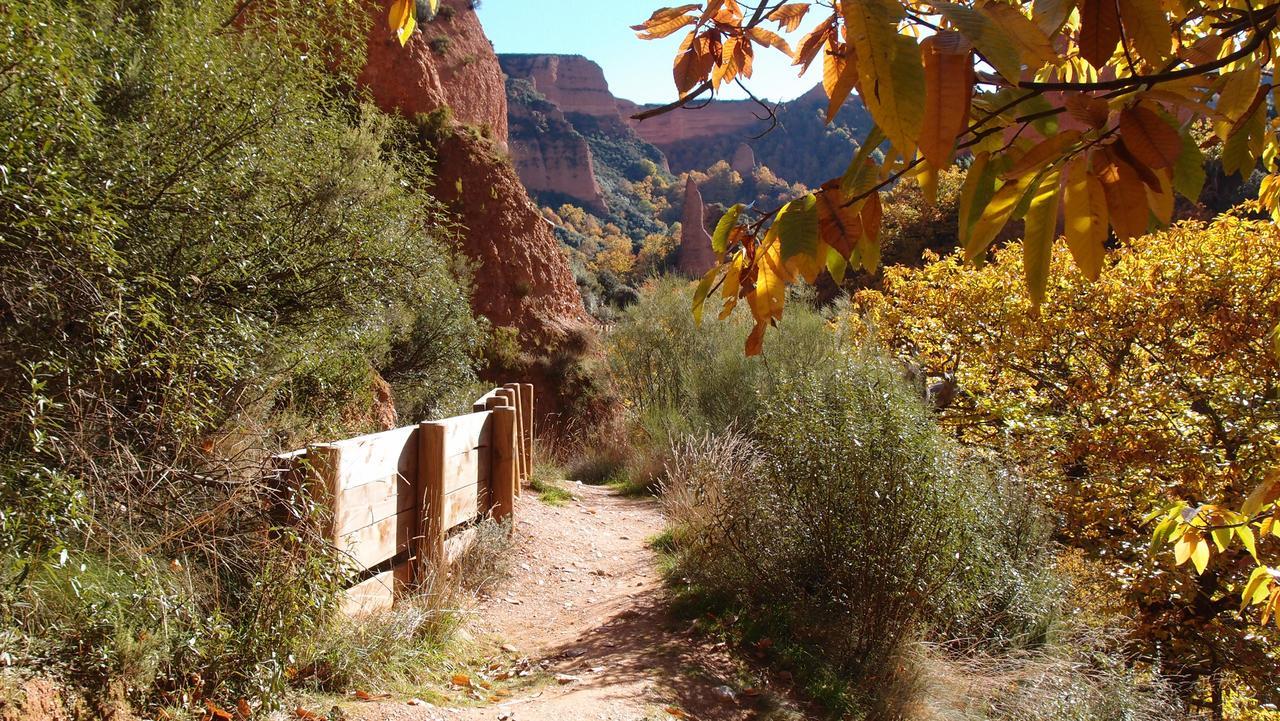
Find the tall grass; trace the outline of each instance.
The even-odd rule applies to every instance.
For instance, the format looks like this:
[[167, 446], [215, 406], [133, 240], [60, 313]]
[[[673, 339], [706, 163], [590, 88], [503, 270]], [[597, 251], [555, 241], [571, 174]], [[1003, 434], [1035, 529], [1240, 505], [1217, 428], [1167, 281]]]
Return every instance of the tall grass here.
[[511, 560], [510, 524], [486, 520], [477, 525], [472, 543], [459, 555], [448, 573], [429, 573], [413, 596], [399, 601], [393, 608], [354, 616], [337, 616], [323, 631], [310, 638], [295, 657], [298, 671], [294, 684], [308, 690], [340, 693], [352, 689], [374, 692], [391, 691], [419, 694], [440, 676], [440, 669], [453, 664], [454, 633], [465, 621], [475, 593], [484, 593], [509, 576]]

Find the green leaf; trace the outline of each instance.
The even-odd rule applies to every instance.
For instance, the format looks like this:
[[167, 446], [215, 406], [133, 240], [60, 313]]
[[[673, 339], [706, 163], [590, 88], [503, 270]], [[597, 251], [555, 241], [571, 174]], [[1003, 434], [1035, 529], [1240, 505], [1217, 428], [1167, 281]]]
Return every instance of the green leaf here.
[[886, 139], [883, 133], [878, 126], [873, 124], [866, 138], [846, 170], [841, 180], [841, 191], [847, 196], [853, 196], [861, 194], [876, 183], [875, 164], [867, 162], [871, 155]]
[[[826, 267], [836, 285], [840, 285], [843, 281], [845, 274], [850, 263], [838, 252], [832, 248], [828, 247], [826, 261]], [[853, 257], [857, 257], [856, 248], [853, 252]]]
[[975, 222], [964, 243], [966, 261], [972, 261], [982, 256], [1012, 216], [1019, 210], [1026, 207], [1024, 203], [1029, 188], [1037, 188], [1040, 174], [1033, 175], [1029, 173], [1004, 184], [991, 196], [988, 203], [974, 205], [974, 209], [981, 208], [981, 216]]
[[1158, 524], [1153, 532], [1150, 550], [1152, 554], [1157, 553], [1161, 547], [1169, 542], [1172, 533], [1178, 522], [1176, 515], [1170, 515]]
[[1035, 21], [1046, 35], [1052, 36], [1060, 29], [1075, 6], [1075, 2], [1071, 0], [1033, 0], [1033, 10], [1032, 14]]
[[729, 234], [736, 225], [741, 212], [744, 207], [742, 203], [734, 205], [727, 210], [718, 223], [712, 238], [712, 248], [718, 255], [722, 255], [727, 251]]
[[1032, 200], [1035, 196], [1042, 180], [1049, 171], [1048, 167], [1036, 173], [1030, 184], [1027, 185], [1022, 195], [1019, 199], [1012, 213], [1011, 218], [1016, 219], [1024, 218], [1028, 213], [1030, 209]]
[[1257, 560], [1256, 543], [1255, 535], [1251, 527], [1245, 523], [1235, 528], [1235, 532], [1245, 549]]
[[819, 225], [817, 203], [815, 196], [811, 193], [786, 204], [779, 212], [775, 222], [780, 242], [780, 260], [784, 263], [790, 258], [801, 254], [816, 258], [819, 241]]
[[1191, 135], [1189, 126], [1181, 131], [1182, 143], [1180, 153], [1174, 167], [1173, 184], [1174, 189], [1184, 197], [1193, 202], [1197, 202], [1206, 179], [1206, 173], [1204, 167], [1204, 155]]
[[961, 191], [959, 202], [959, 240], [962, 247], [968, 247], [970, 234], [983, 209], [987, 206], [995, 192], [995, 181], [999, 174], [997, 170], [1001, 164], [996, 161], [992, 161], [989, 152], [983, 152], [976, 155], [966, 175]]
[[702, 322], [705, 301], [721, 267], [717, 266], [708, 271], [703, 277], [696, 288], [693, 301], [692, 313], [695, 321], [695, 325], [700, 326]]
[[1248, 117], [1240, 122], [1223, 144], [1221, 154], [1221, 160], [1224, 173], [1229, 176], [1239, 174], [1246, 178], [1252, 170], [1257, 159], [1250, 142], [1251, 138], [1256, 135], [1261, 135], [1265, 128], [1265, 105], [1259, 105]]
[[1220, 551], [1224, 551], [1234, 535], [1234, 528], [1217, 528], [1212, 531], [1212, 536], [1215, 544]]
[[1169, 504], [1164, 506], [1158, 507], [1148, 512], [1143, 518], [1141, 525], [1145, 525], [1158, 518], [1167, 514], [1172, 504]]

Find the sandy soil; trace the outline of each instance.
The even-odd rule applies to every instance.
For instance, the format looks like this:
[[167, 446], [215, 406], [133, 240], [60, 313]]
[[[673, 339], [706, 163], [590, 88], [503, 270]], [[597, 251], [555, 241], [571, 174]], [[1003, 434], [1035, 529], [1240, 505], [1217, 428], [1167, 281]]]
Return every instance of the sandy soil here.
[[663, 529], [662, 515], [655, 500], [622, 497], [605, 488], [574, 485], [576, 500], [561, 508], [546, 506], [527, 488], [517, 504], [516, 559], [512, 577], [480, 605], [468, 632], [501, 645], [512, 658], [523, 657], [545, 682], [530, 684], [508, 697], [476, 707], [448, 708], [395, 700], [357, 705], [349, 714], [352, 719], [408, 721], [627, 721], [643, 719], [699, 719], [703, 721], [799, 718], [774, 691], [766, 673], [726, 647], [668, 614], [668, 599], [646, 541]]

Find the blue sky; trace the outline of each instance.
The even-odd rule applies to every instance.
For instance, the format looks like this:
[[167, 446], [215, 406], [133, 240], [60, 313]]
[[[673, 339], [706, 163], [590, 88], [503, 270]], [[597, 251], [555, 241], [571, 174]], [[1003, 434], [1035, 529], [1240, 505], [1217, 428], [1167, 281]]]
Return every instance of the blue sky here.
[[[558, 53], [583, 55], [601, 65], [614, 95], [641, 103], [670, 101], [676, 97], [670, 69], [683, 32], [655, 42], [639, 40], [629, 26], [640, 23], [660, 6], [681, 4], [677, 0], [551, 0], [482, 0], [478, 12], [487, 34], [498, 53]], [[787, 100], [802, 94], [820, 80], [820, 61], [800, 80], [789, 60], [776, 50], [761, 51], [758, 47], [754, 75], [748, 85], [758, 96], [774, 100]], [[726, 98], [746, 97], [735, 86], [720, 96]], [[788, 36], [793, 43], [799, 38]]]

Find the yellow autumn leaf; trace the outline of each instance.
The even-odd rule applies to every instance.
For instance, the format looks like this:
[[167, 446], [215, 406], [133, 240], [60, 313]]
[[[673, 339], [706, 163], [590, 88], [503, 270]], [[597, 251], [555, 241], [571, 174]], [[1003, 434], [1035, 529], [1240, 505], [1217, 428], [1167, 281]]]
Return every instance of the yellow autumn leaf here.
[[402, 46], [406, 44], [417, 26], [416, 15], [416, 4], [414, 0], [393, 0], [389, 10], [388, 22], [397, 39]]
[[1208, 542], [1201, 534], [1197, 534], [1191, 552], [1191, 559], [1198, 573], [1203, 573], [1207, 567], [1208, 562], [1210, 555], [1210, 550]]
[[902, 6], [895, 0], [841, 0], [840, 9], [846, 22], [847, 40], [856, 54], [862, 99], [872, 117], [901, 155], [908, 158], [913, 155], [924, 117], [924, 73], [917, 43], [912, 37], [898, 34], [897, 25], [903, 14]]
[[1089, 280], [1095, 281], [1099, 278], [1105, 253], [1105, 243], [1108, 232], [1108, 217], [1106, 201], [1101, 183], [1089, 172], [1085, 158], [1077, 158], [1067, 165], [1063, 200], [1064, 208], [1064, 226], [1066, 241], [1075, 264]]
[[1026, 173], [1014, 180], [1008, 181], [996, 191], [984, 208], [981, 215], [974, 224], [964, 248], [966, 261], [972, 261], [986, 251], [997, 235], [1006, 225], [1029, 186], [1036, 179], [1036, 174]]
[[1042, 175], [1032, 195], [1026, 217], [1023, 246], [1024, 258], [1024, 279], [1033, 306], [1040, 306], [1044, 300], [1058, 215], [1060, 173], [1055, 169]]
[[1159, 68], [1171, 57], [1172, 41], [1168, 18], [1160, 0], [1119, 0], [1119, 11], [1125, 35], [1141, 57], [1154, 67]]

